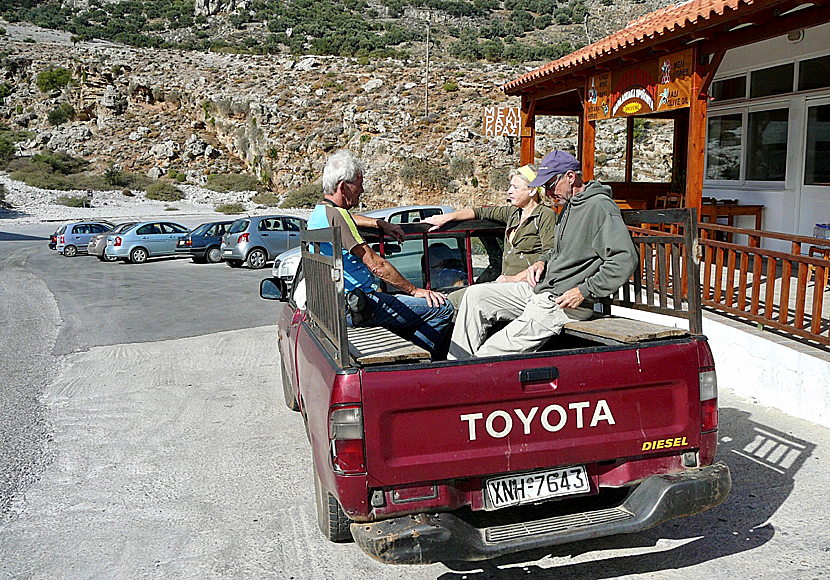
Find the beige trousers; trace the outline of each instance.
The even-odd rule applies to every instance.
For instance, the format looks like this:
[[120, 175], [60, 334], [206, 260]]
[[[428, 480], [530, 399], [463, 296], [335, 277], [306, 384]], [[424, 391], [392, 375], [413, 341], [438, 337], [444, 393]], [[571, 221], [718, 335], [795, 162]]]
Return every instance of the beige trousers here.
[[[449, 349], [448, 360], [458, 360], [495, 355], [536, 351], [550, 338], [560, 333], [565, 324], [573, 320], [587, 320], [592, 314], [592, 310], [585, 308], [563, 309], [555, 301], [554, 294], [547, 292], [536, 294], [531, 286], [525, 282], [512, 283], [490, 283], [471, 286], [465, 292], [458, 311]], [[485, 341], [489, 329], [495, 324], [504, 321], [511, 321], [507, 325]]]

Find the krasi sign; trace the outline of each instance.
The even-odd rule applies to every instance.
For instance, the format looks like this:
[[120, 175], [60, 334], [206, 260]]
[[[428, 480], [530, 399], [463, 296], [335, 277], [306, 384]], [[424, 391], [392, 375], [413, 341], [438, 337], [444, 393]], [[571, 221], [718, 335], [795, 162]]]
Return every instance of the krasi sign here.
[[589, 78], [586, 94], [587, 120], [592, 121], [618, 117], [625, 117], [688, 107], [690, 103], [693, 50], [690, 49], [631, 67], [595, 76]]

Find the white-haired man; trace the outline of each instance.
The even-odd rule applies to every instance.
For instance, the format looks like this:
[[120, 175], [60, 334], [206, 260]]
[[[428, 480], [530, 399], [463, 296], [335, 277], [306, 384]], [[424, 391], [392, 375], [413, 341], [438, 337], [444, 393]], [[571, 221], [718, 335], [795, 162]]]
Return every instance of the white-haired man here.
[[[382, 220], [351, 214], [349, 210], [358, 205], [363, 189], [364, 167], [349, 151], [339, 151], [330, 156], [325, 167], [322, 181], [324, 198], [314, 209], [308, 221], [308, 230], [339, 226], [342, 240], [345, 287], [347, 293], [357, 290], [366, 295], [366, 312], [359, 326], [382, 326], [426, 349], [435, 357], [443, 352], [447, 333], [453, 314], [453, 307], [442, 293], [417, 287], [407, 280], [386, 260], [371, 249], [358, 232], [358, 227], [377, 227], [400, 240], [403, 232], [399, 227]], [[374, 276], [403, 291], [403, 295], [378, 292], [373, 285]], [[346, 323], [353, 324], [352, 315], [348, 314]]]

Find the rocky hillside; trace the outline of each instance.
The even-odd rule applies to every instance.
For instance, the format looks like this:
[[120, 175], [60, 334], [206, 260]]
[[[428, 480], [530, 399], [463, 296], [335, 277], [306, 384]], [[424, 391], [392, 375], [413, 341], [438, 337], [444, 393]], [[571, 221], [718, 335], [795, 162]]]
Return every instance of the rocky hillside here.
[[[10, 33], [0, 39], [3, 73], [8, 90], [0, 111], [9, 128], [31, 131], [30, 138], [18, 143], [18, 155], [30, 155], [45, 149], [85, 157], [101, 172], [114, 163], [130, 171], [160, 179], [173, 174], [191, 184], [205, 184], [209, 175], [251, 173], [279, 197], [319, 178], [328, 153], [340, 148], [350, 148], [368, 164], [366, 207], [372, 207], [441, 201], [457, 207], [502, 202], [508, 169], [519, 162], [518, 142], [511, 138], [489, 138], [480, 133], [483, 106], [519, 104], [502, 93], [499, 86], [534, 67], [505, 64], [462, 63], [449, 60], [431, 63], [427, 89], [424, 63], [386, 59], [368, 62], [346, 58], [237, 55], [129, 48], [98, 42], [70, 42], [68, 36], [41, 42], [23, 42]], [[547, 119], [539, 123], [538, 151], [576, 148], [575, 119]], [[644, 154], [650, 159], [648, 174], [667, 176], [665, 145], [670, 146], [670, 137], [650, 139]], [[64, 89], [43, 93], [36, 84], [39, 72], [62, 67], [71, 71], [71, 81]], [[609, 124], [600, 129], [610, 173], [621, 156], [620, 125]], [[76, 110], [76, 119], [53, 127], [48, 114], [66, 102]], [[253, 192], [241, 193], [239, 201], [250, 202]]]

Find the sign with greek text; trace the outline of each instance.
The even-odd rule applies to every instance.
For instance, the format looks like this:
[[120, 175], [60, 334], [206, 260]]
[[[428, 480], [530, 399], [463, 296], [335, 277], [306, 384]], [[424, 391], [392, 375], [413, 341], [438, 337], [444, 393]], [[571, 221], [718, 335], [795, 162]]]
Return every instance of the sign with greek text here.
[[483, 114], [483, 134], [486, 136], [521, 136], [520, 111], [519, 107], [484, 107]]
[[693, 50], [689, 49], [617, 71], [612, 71], [589, 77], [586, 95], [587, 120], [591, 121], [640, 115], [683, 108], [690, 106]]

